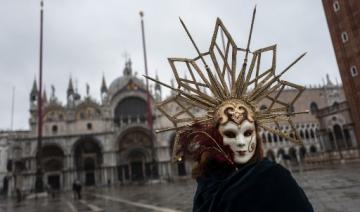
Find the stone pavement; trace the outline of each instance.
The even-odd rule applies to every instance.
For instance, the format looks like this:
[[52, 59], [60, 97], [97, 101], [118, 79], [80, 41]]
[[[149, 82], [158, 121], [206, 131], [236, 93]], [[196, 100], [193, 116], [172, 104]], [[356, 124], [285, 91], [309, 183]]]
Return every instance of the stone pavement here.
[[[83, 200], [73, 200], [71, 192], [62, 193], [54, 199], [50, 198], [46, 198], [27, 200], [20, 204], [16, 204], [13, 200], [0, 200], [0, 212], [63, 212], [103, 211], [110, 212], [114, 211], [129, 212], [148, 212], [153, 211], [168, 212], [191, 211], [192, 205], [192, 200], [196, 184], [191, 180], [187, 180], [176, 183], [145, 185], [119, 186], [108, 188], [98, 188], [86, 189]], [[294, 175], [298, 182], [302, 186], [317, 212], [356, 212], [360, 211], [360, 163], [355, 164], [337, 165], [329, 165], [325, 168], [303, 172], [295, 172]]]

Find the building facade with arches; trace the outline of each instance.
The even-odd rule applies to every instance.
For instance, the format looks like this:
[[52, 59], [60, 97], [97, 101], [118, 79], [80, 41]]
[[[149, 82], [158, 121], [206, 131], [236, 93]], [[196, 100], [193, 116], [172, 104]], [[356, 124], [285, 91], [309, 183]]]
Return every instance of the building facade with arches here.
[[[45, 184], [60, 190], [70, 190], [74, 181], [79, 180], [84, 186], [94, 186], [114, 184], [142, 183], [151, 180], [165, 180], [169, 181], [190, 176], [193, 163], [187, 158], [173, 162], [171, 157], [175, 139], [175, 132], [170, 131], [159, 134], [154, 134], [154, 129], [172, 127], [171, 122], [155, 108], [155, 102], [161, 100], [161, 87], [157, 83], [153, 86], [155, 91], [150, 93], [150, 107], [147, 106], [148, 94], [143, 80], [133, 74], [131, 61], [127, 60], [122, 75], [114, 80], [107, 86], [103, 77], [100, 92], [102, 100], [98, 101], [89, 95], [89, 86], [85, 96], [81, 97], [70, 78], [66, 93], [67, 99], [65, 103], [61, 103], [56, 96], [54, 86], [49, 98], [43, 92], [43, 134], [41, 150], [37, 146], [38, 115], [37, 110], [37, 86], [35, 81], [30, 94], [30, 129], [26, 131], [10, 131], [6, 133], [1, 133], [2, 139], [8, 143], [7, 174], [9, 182], [9, 190], [19, 188], [26, 192], [34, 189], [37, 164], [36, 159], [40, 158], [40, 164], [43, 171], [43, 180]], [[277, 136], [265, 131], [259, 131], [263, 143], [265, 156], [273, 160], [286, 160], [295, 165], [306, 162], [307, 158], [320, 155], [326, 152], [335, 152], [342, 148], [354, 149], [358, 147], [353, 132], [351, 118], [345, 110], [341, 109], [346, 104], [341, 86], [333, 84], [328, 77], [326, 85], [309, 87], [291, 109], [296, 112], [310, 110], [309, 114], [298, 116], [293, 120], [299, 135], [304, 141], [303, 146], [297, 146]], [[284, 90], [284, 98], [290, 98], [295, 90]], [[268, 102], [264, 101], [259, 104], [260, 109], [266, 110]], [[180, 106], [170, 105], [168, 109], [176, 113]], [[151, 110], [153, 125], [149, 125], [147, 115]], [[285, 132], [290, 128], [284, 124], [279, 127]], [[325, 108], [338, 108], [335, 116], [333, 109]], [[345, 151], [339, 154], [351, 154]], [[197, 114], [206, 112], [198, 110]]]

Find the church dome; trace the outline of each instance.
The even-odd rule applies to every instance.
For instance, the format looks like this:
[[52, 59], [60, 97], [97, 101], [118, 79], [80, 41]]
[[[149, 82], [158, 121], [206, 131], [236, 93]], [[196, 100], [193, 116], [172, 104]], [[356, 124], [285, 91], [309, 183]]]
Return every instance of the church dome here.
[[109, 87], [108, 94], [110, 100], [120, 92], [124, 90], [136, 90], [145, 91], [146, 89], [143, 80], [140, 79], [136, 76], [132, 74], [131, 60], [128, 60], [125, 65], [124, 71], [123, 72], [123, 76], [117, 78], [113, 81], [111, 83]]

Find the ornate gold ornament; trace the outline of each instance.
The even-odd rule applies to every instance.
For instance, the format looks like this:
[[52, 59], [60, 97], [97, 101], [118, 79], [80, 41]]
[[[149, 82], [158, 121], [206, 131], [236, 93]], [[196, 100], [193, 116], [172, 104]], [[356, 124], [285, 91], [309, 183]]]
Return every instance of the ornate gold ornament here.
[[[158, 103], [157, 107], [176, 127], [156, 130], [160, 132], [171, 130], [177, 130], [176, 142], [178, 142], [179, 133], [197, 122], [211, 122], [223, 124], [230, 120], [240, 125], [243, 120], [256, 121], [258, 126], [272, 133], [280, 136], [295, 143], [301, 143], [300, 139], [291, 119], [292, 115], [309, 112], [296, 112], [290, 110], [303, 91], [304, 87], [281, 79], [282, 75], [286, 72], [307, 53], [302, 54], [278, 74], [275, 73], [276, 65], [276, 45], [270, 46], [252, 51], [250, 49], [250, 44], [254, 23], [256, 7], [253, 12], [251, 26], [246, 48], [238, 47], [221, 20], [217, 19], [209, 50], [201, 53], [181, 18], [180, 21], [191, 41], [198, 55], [194, 58], [168, 58], [178, 85], [177, 89], [148, 76], [145, 77], [175, 91], [176, 95]], [[297, 91], [290, 101], [284, 101], [281, 96], [284, 89], [293, 89]], [[270, 56], [270, 64], [265, 68], [260, 59], [265, 55]], [[268, 107], [264, 110], [260, 110], [258, 103], [265, 99], [269, 102]], [[281, 131], [280, 123], [290, 125], [290, 130], [286, 132]], [[174, 111], [173, 103], [179, 107], [181, 111]], [[180, 72], [191, 77], [189, 79], [180, 76]], [[198, 109], [201, 109], [207, 113], [201, 113]]]

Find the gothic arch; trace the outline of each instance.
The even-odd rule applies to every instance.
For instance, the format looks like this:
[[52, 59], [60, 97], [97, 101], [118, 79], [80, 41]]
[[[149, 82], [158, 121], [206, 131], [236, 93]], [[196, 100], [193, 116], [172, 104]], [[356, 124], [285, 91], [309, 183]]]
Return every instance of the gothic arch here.
[[344, 149], [346, 146], [344, 138], [342, 129], [340, 125], [339, 124], [336, 124], [333, 126], [333, 130], [336, 141], [338, 145], [339, 150], [340, 149]]
[[293, 147], [292, 147], [288, 150], [288, 154], [290, 158], [290, 160], [293, 165], [297, 165], [298, 163], [296, 149]]

